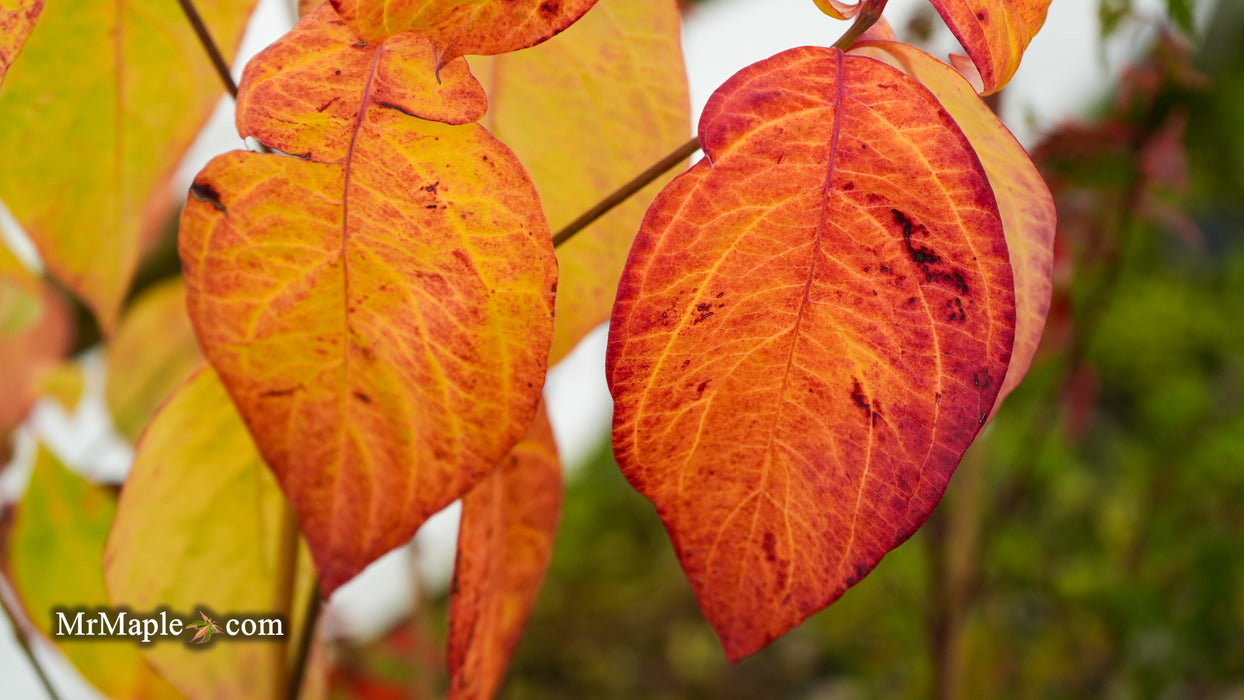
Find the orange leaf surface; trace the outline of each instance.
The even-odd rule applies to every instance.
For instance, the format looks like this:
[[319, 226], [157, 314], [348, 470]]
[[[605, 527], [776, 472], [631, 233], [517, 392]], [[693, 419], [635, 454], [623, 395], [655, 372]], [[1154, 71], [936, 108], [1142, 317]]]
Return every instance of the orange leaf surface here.
[[1027, 46], [1043, 25], [1051, 0], [930, 0], [977, 67], [983, 83], [983, 94], [991, 94], [998, 91], [1008, 83], [1017, 69]]
[[805, 46], [744, 68], [719, 89], [705, 109], [700, 131], [707, 158], [671, 183], [649, 211], [624, 272], [610, 330], [607, 371], [615, 402], [613, 448], [629, 481], [656, 504], [702, 607], [733, 661], [754, 652], [839, 596], [928, 518], [959, 460], [988, 414], [1005, 374], [1014, 332], [1014, 289], [999, 214], [985, 174], [966, 139], [934, 97], [912, 79], [876, 60]]
[[[567, 31], [536, 48], [486, 59], [471, 59], [472, 71], [488, 89], [488, 112], [483, 123], [518, 155], [535, 182], [546, 215], [554, 232], [686, 141], [690, 124], [686, 75], [679, 42], [680, 20], [675, 0], [604, 0]], [[559, 289], [551, 363], [563, 358], [591, 330], [607, 320], [628, 250], [648, 205], [672, 175], [660, 179], [558, 248]]]
[[72, 327], [68, 310], [57, 293], [52, 288], [23, 267], [19, 260], [0, 242], [0, 369], [0, 432], [0, 446], [4, 443], [8, 433], [24, 419], [37, 395], [41, 378], [55, 367], [69, 348], [72, 337]]
[[[443, 68], [443, 84], [387, 82], [389, 61], [402, 71], [416, 71], [390, 56], [420, 61], [426, 76], [436, 72], [429, 53], [403, 54], [406, 43], [352, 46], [370, 58], [364, 82], [335, 85], [336, 73], [354, 70], [337, 55], [307, 54], [283, 73], [270, 72], [264, 62], [285, 60], [291, 42], [315, 48], [318, 34], [339, 32], [332, 8], [324, 5], [300, 21], [300, 27], [248, 65], [240, 98], [241, 132], [261, 135], [283, 150], [308, 153], [307, 159], [243, 152], [219, 155], [197, 176], [182, 217], [181, 245], [190, 315], [207, 358], [216, 367], [280, 484], [295, 506], [317, 564], [325, 596], [385, 552], [407, 541], [423, 521], [476, 485], [521, 437], [539, 402], [551, 334], [556, 267], [549, 235], [533, 186], [513, 154], [477, 124], [452, 126], [408, 115], [436, 102], [428, 91], [454, 89], [453, 67]], [[308, 128], [314, 138], [282, 124], [292, 134], [283, 138], [269, 121], [318, 114], [316, 103], [275, 97], [313, 93], [331, 102], [323, 111], [333, 116]], [[353, 106], [353, 119], [338, 119], [337, 103]]]
[[2, 85], [8, 69], [17, 57], [43, 9], [44, 0], [5, 0], [0, 6], [0, 85]]
[[1057, 214], [1052, 196], [1042, 176], [1024, 150], [997, 116], [977, 95], [973, 87], [953, 68], [909, 44], [891, 41], [856, 43], [850, 52], [885, 60], [918, 80], [936, 96], [962, 130], [981, 161], [998, 202], [1015, 282], [1016, 316], [1015, 341], [1007, 374], [995, 404], [994, 411], [1026, 375], [1041, 339], [1049, 311], [1052, 291], [1053, 251]]
[[[0, 100], [0, 196], [36, 245], [49, 271], [92, 309], [105, 331], [111, 330], [118, 310], [128, 290], [143, 247], [174, 212], [175, 201], [168, 188], [174, 169], [223, 93], [222, 84], [177, 3], [166, 0], [116, 0], [112, 2], [49, 2], [17, 63], [8, 72]], [[216, 0], [200, 8], [208, 26], [228, 59], [238, 44], [255, 0]]]
[[162, 640], [144, 650], [149, 661], [188, 698], [271, 698], [288, 661], [277, 654], [291, 648], [304, 621], [301, 616], [312, 582], [306, 551], [302, 548], [292, 620], [283, 606], [286, 594], [279, 574], [287, 506], [215, 373], [208, 367], [194, 374], [158, 411], [136, 448], [133, 468], [125, 483], [104, 552], [104, 577], [112, 603], [143, 613], [164, 607], [187, 623], [204, 611], [211, 615], [258, 614], [283, 617], [282, 628], [287, 644], [283, 647], [270, 640], [254, 643], [231, 640], [205, 651], [187, 644], [195, 630], [187, 629], [180, 640]]
[[535, 45], [566, 29], [592, 7], [597, 0], [441, 0], [331, 0], [339, 13], [361, 37], [369, 41], [380, 41], [401, 32], [412, 31], [430, 40], [435, 47], [438, 67], [462, 55], [490, 55], [510, 52]]
[[553, 540], [561, 512], [562, 494], [561, 468], [549, 420], [542, 407], [526, 436], [483, 482], [465, 496], [450, 605], [448, 664], [452, 682], [448, 698], [462, 700], [486, 700], [493, 697], [502, 683], [510, 658], [522, 635], [552, 555]]

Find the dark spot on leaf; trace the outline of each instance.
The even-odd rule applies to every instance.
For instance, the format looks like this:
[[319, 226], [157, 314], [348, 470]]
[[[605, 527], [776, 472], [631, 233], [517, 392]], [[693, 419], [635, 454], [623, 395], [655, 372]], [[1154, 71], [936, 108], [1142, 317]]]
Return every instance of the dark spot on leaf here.
[[321, 105], [317, 108], [317, 112], [322, 113], [330, 106], [340, 98], [334, 97]]
[[721, 298], [724, 296], [724, 292], [722, 292], [718, 294], [717, 293], [716, 298]]
[[984, 22], [986, 19], [987, 15], [985, 12], [981, 11], [976, 14], [977, 19], [980, 21]]
[[853, 387], [851, 394], [851, 399], [856, 406], [864, 410], [866, 420], [871, 420], [873, 412], [867, 396], [863, 392], [860, 380], [854, 380]]
[[354, 391], [353, 394], [356, 398], [364, 403], [371, 403], [370, 397], [366, 394], [362, 392], [358, 391]]
[[368, 46], [367, 42], [365, 41], [362, 41], [352, 44], [353, 47], [358, 48], [363, 48]]
[[698, 385], [697, 390], [697, 394], [702, 394], [708, 385], [710, 380], [705, 380]]
[[265, 391], [258, 394], [262, 398], [271, 398], [289, 396], [302, 389], [302, 384], [288, 389], [277, 389]]
[[776, 536], [771, 532], [765, 532], [762, 541], [762, 547], [765, 553], [766, 560], [770, 562], [775, 562], [777, 558], [776, 549]]
[[213, 207], [227, 215], [227, 210], [221, 201], [219, 193], [210, 184], [195, 182], [190, 187], [189, 192], [196, 200], [210, 203]]
[[714, 315], [714, 311], [707, 311], [693, 321], [693, 325], [697, 324], [711, 316]]
[[[905, 215], [897, 209], [890, 209], [895, 221], [902, 229], [906, 248], [913, 261], [919, 264], [936, 264], [941, 260], [932, 250], [926, 247], [915, 248], [912, 242], [913, 229], [927, 235], [927, 229], [914, 223]], [[926, 276], [928, 271], [926, 266]]]
[[541, 11], [548, 15], [556, 15], [560, 10], [560, 3], [558, 2], [549, 1], [542, 3], [540, 7]]

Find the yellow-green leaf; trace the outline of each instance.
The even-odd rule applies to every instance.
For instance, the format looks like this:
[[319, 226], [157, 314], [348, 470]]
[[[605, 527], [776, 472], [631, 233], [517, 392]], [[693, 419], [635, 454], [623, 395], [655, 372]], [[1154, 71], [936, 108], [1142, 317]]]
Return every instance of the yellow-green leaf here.
[[[0, 98], [0, 196], [37, 246], [49, 271], [88, 304], [106, 330], [111, 328], [140, 256], [143, 242], [168, 221], [175, 204], [167, 183], [177, 164], [224, 89], [177, 3], [166, 0], [116, 0], [112, 2], [49, 2], [19, 61], [9, 70]], [[219, 0], [198, 4], [217, 41], [231, 57], [255, 0]]]
[[868, 41], [855, 44], [852, 52], [885, 60], [918, 80], [936, 96], [963, 132], [979, 158], [996, 197], [1003, 225], [1015, 283], [1016, 317], [1015, 341], [1007, 374], [995, 404], [994, 411], [1025, 376], [1039, 345], [1049, 311], [1052, 288], [1053, 249], [1057, 218], [1054, 201], [1042, 176], [1024, 150], [997, 116], [977, 95], [973, 87], [953, 68], [911, 45], [894, 41]]
[[300, 613], [311, 588], [310, 563], [301, 545], [292, 623], [281, 573], [292, 528], [282, 494], [262, 462], [242, 422], [214, 372], [204, 368], [183, 385], [158, 412], [138, 444], [132, 470], [124, 486], [104, 557], [104, 575], [112, 602], [141, 612], [167, 607], [188, 622], [204, 611], [221, 621], [235, 614], [283, 616], [284, 646], [277, 640], [227, 640], [204, 652], [188, 645], [194, 630], [184, 632], [184, 640], [163, 640], [146, 649], [148, 660], [188, 698], [271, 698], [285, 671], [289, 650], [303, 622]]
[[1051, 0], [930, 0], [974, 63], [982, 79], [982, 94], [992, 94], [1006, 85], [1017, 70], [1027, 46], [1043, 25]]
[[[679, 13], [675, 0], [602, 0], [583, 19], [555, 38], [532, 49], [485, 59], [471, 59], [472, 70], [489, 91], [488, 112], [483, 123], [518, 155], [535, 183], [551, 227], [556, 231], [687, 140], [690, 123], [686, 77], [679, 42]], [[648, 205], [671, 174], [638, 193], [558, 249], [559, 279], [555, 331], [550, 363], [564, 357], [583, 336], [608, 318], [626, 255]]]
[[161, 402], [203, 362], [198, 344], [186, 313], [184, 284], [178, 279], [153, 287], [135, 300], [122, 318], [107, 349], [105, 399], [117, 430], [132, 442], [137, 441], [139, 435]]
[[0, 0], [0, 85], [2, 85], [8, 69], [20, 53], [28, 35], [32, 30], [44, 6], [44, 0]]
[[171, 697], [163, 682], [154, 676], [133, 639], [70, 639], [54, 636], [54, 609], [62, 609], [72, 620], [75, 609], [95, 610], [109, 605], [101, 564], [105, 540], [116, 510], [116, 499], [108, 489], [89, 482], [65, 468], [51, 453], [40, 447], [29, 486], [18, 508], [12, 533], [11, 566], [14, 582], [29, 616], [39, 630], [56, 644], [82, 675], [97, 688], [112, 698]]
[[[435, 75], [435, 58], [402, 36], [373, 45], [356, 38], [348, 45], [368, 58], [365, 72], [314, 52], [320, 34], [341, 31], [332, 7], [322, 6], [302, 19], [299, 29], [258, 56], [247, 69], [239, 99], [242, 133], [272, 135], [285, 128], [308, 159], [236, 151], [214, 159], [196, 178], [182, 218], [181, 245], [190, 315], [205, 354], [219, 373], [282, 487], [296, 506], [327, 595], [381, 554], [407, 541], [423, 521], [477, 484], [523, 435], [540, 398], [551, 336], [556, 269], [549, 232], [531, 182], [513, 154], [477, 123], [453, 126], [412, 116], [426, 109], [440, 110], [435, 81], [403, 82], [383, 78], [390, 73]], [[302, 115], [293, 102], [276, 96], [312, 93], [355, 113], [301, 130], [274, 123], [282, 113]], [[335, 83], [337, 70], [358, 76], [354, 82]], [[291, 60], [298, 45], [308, 48], [303, 60]], [[289, 68], [269, 71], [269, 59]], [[298, 103], [318, 114], [314, 101]]]
[[442, 65], [462, 55], [475, 54], [490, 55], [513, 51], [535, 45], [564, 30], [590, 9], [596, 0], [421, 0], [331, 0], [339, 13], [367, 41], [380, 41], [401, 32], [411, 31], [429, 39], [436, 48], [437, 64]]

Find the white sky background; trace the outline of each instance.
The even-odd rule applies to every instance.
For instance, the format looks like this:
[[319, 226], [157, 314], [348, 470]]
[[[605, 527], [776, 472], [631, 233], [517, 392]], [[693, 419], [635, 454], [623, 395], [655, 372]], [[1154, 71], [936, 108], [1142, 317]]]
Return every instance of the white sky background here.
[[[1002, 115], [1024, 146], [1032, 146], [1041, 135], [1094, 104], [1132, 55], [1147, 45], [1148, 32], [1126, 30], [1103, 48], [1098, 38], [1097, 0], [1054, 0], [1043, 31], [1034, 39], [1015, 78], [1004, 91]], [[832, 44], [849, 25], [823, 16], [809, 0], [716, 0], [687, 14], [683, 35], [693, 114], [689, 135], [712, 91], [738, 69], [793, 46]], [[564, 459], [572, 468], [606, 439], [612, 407], [604, 379], [604, 328], [590, 335], [570, 357], [551, 371], [546, 388], [548, 408]], [[32, 422], [36, 430], [68, 464], [95, 477], [123, 474], [133, 453], [111, 430], [102, 403], [101, 363], [96, 355], [86, 361], [94, 389], [75, 416], [66, 416], [55, 405], [41, 404]], [[325, 616], [338, 633], [366, 633], [411, 604], [411, 593], [402, 582], [408, 581], [413, 549], [402, 549], [383, 558], [337, 595]], [[428, 523], [418, 536], [419, 563], [433, 589], [442, 590], [448, 581], [455, 546], [458, 506]], [[225, 98], [177, 175], [187, 187], [194, 174], [215, 154], [243, 146], [233, 127], [232, 101]], [[42, 690], [14, 642], [8, 620], [0, 614], [0, 697], [43, 698]], [[284, 33], [293, 23], [287, 0], [261, 0], [233, 71], [238, 78], [246, 60]], [[100, 697], [44, 644], [39, 655], [53, 666], [53, 680], [64, 699]], [[915, 10], [927, 7], [927, 0], [890, 0], [885, 15], [902, 40], [906, 23]], [[0, 498], [20, 492], [29, 464], [0, 478]], [[960, 48], [946, 31], [935, 37], [931, 51], [940, 58]], [[1145, 16], [1163, 17], [1162, 0], [1133, 0]], [[18, 462], [30, 462], [33, 445], [28, 434], [20, 443]], [[1215, 2], [1203, 0], [1198, 14], [1202, 27]]]

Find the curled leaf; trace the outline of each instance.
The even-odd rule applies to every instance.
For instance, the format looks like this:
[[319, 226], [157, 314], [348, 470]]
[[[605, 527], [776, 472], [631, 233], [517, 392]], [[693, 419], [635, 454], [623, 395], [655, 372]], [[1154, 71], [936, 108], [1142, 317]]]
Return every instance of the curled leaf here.
[[979, 92], [985, 95], [995, 93], [1008, 83], [1017, 69], [1027, 46], [1043, 25], [1051, 0], [930, 0], [974, 63], [981, 76]]
[[700, 124], [706, 158], [667, 187], [650, 209], [627, 263], [610, 327], [607, 372], [615, 403], [613, 446], [627, 479], [656, 505], [699, 601], [732, 660], [751, 654], [841, 595], [929, 517], [959, 460], [989, 413], [1004, 377], [1014, 336], [1014, 286], [998, 209], [986, 175], [968, 141], [933, 95], [911, 78], [875, 60], [820, 48], [799, 48], [752, 65], [728, 80], [710, 100]]

